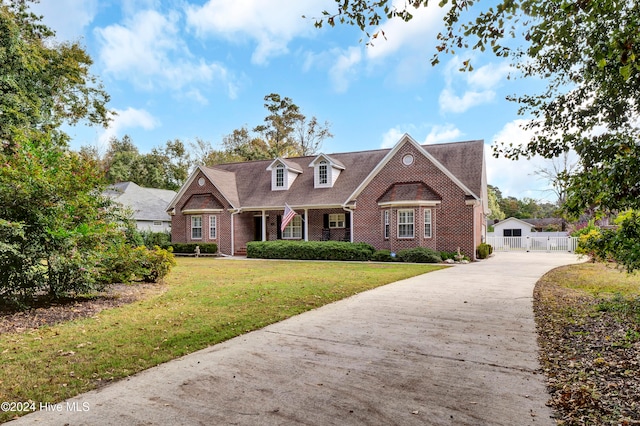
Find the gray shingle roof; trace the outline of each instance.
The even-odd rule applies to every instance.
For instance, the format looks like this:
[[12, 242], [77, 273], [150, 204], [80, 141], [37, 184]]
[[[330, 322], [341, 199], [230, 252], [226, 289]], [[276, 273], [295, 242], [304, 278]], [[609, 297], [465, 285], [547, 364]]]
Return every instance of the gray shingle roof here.
[[166, 208], [175, 196], [177, 192], [169, 190], [141, 187], [133, 182], [120, 182], [110, 186], [102, 193], [125, 206], [130, 207], [133, 211], [133, 219], [137, 220], [164, 221], [170, 221], [170, 216], [166, 213]]

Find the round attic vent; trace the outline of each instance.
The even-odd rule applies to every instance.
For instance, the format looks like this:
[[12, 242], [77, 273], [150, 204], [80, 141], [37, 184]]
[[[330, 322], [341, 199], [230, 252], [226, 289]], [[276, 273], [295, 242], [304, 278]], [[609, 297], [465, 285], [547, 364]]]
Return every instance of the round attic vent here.
[[413, 164], [414, 160], [414, 159], [413, 155], [409, 154], [407, 154], [402, 157], [402, 163], [406, 166]]
[[201, 176], [198, 180], [199, 187], [200, 186], [204, 186], [205, 182], [205, 179], [202, 177]]

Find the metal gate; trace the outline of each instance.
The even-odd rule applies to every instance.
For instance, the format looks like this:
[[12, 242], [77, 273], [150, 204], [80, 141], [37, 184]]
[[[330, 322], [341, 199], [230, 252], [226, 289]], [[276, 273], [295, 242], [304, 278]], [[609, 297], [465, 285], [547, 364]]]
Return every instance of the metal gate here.
[[487, 243], [491, 245], [495, 251], [513, 251], [530, 252], [534, 251], [539, 252], [575, 252], [577, 245], [578, 237], [533, 237], [529, 236], [517, 237], [494, 237], [487, 237]]

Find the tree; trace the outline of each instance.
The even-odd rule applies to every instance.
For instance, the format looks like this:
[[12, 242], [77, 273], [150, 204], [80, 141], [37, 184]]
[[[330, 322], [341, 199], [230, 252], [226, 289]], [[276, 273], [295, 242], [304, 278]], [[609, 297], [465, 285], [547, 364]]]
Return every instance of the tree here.
[[491, 212], [488, 218], [500, 220], [505, 219], [505, 214], [502, 210], [500, 206], [499, 202], [502, 198], [501, 192], [498, 188], [491, 185], [487, 185], [488, 199], [488, 206]]
[[270, 112], [263, 121], [267, 124], [257, 125], [253, 130], [262, 135], [263, 139], [269, 146], [269, 154], [273, 157], [289, 156], [295, 153], [295, 144], [292, 137], [297, 122], [304, 120], [304, 116], [300, 111], [299, 107], [288, 97], [282, 98], [279, 94], [272, 93], [264, 97], [265, 102], [264, 106]]
[[[580, 158], [579, 167], [568, 177], [567, 196], [564, 209], [574, 217], [589, 209], [602, 211], [640, 208], [640, 130], [638, 124], [640, 113], [640, 5], [634, 1], [564, 0], [502, 0], [485, 7], [476, 2], [443, 0], [439, 5], [448, 9], [444, 17], [444, 30], [437, 35], [439, 43], [431, 64], [439, 63], [439, 55], [469, 48], [483, 51], [488, 48], [499, 57], [509, 59], [514, 69], [525, 78], [539, 78], [548, 83], [543, 92], [525, 94], [509, 98], [520, 104], [520, 114], [532, 119], [526, 127], [536, 133], [529, 142], [521, 146], [502, 141], [494, 146], [494, 154], [514, 159], [536, 155], [551, 159], [573, 149]], [[346, 23], [357, 26], [367, 33], [378, 26], [383, 18], [408, 20], [412, 19], [411, 7], [426, 7], [429, 0], [418, 0], [405, 3], [405, 7], [396, 8], [390, 0], [337, 0], [337, 12], [324, 12], [324, 17], [316, 21], [316, 25]], [[463, 63], [463, 70], [473, 70], [468, 60]]]
[[551, 192], [558, 198], [556, 203], [558, 207], [562, 208], [566, 202], [569, 178], [577, 166], [577, 163], [572, 161], [569, 152], [564, 152], [559, 157], [551, 159], [551, 160], [546, 167], [538, 167], [534, 172], [535, 175], [549, 183], [551, 187], [547, 191]]
[[223, 150], [214, 150], [209, 143], [199, 140], [191, 145], [197, 152], [198, 164], [212, 165], [228, 162], [261, 160], [279, 157], [288, 157], [312, 155], [318, 152], [324, 140], [333, 137], [330, 131], [330, 124], [326, 121], [321, 125], [315, 116], [309, 119], [303, 114], [298, 106], [289, 98], [272, 93], [266, 96], [264, 105], [269, 113], [265, 118], [263, 124], [253, 127], [253, 135], [246, 125], [225, 136], [222, 142]]
[[314, 116], [307, 121], [306, 118], [301, 119], [295, 124], [294, 135], [297, 147], [297, 154], [303, 156], [311, 155], [318, 152], [324, 139], [333, 137], [329, 129], [330, 125], [326, 120], [323, 125], [319, 125], [317, 118]]
[[45, 294], [56, 297], [66, 294], [87, 293], [97, 289], [114, 273], [109, 264], [113, 258], [130, 259], [131, 250], [125, 244], [126, 215], [101, 194], [104, 183], [100, 167], [91, 152], [76, 153], [69, 150], [67, 145], [68, 137], [59, 127], [63, 124], [75, 124], [81, 121], [104, 125], [108, 122], [106, 104], [108, 97], [97, 79], [88, 72], [92, 60], [77, 43], [57, 43], [53, 38], [54, 33], [40, 22], [41, 18], [28, 12], [28, 0], [0, 1], [0, 238], [0, 298], [2, 302], [13, 301], [28, 303], [33, 297]]
[[84, 120], [92, 124], [106, 125], [108, 121], [108, 111], [106, 107], [109, 97], [96, 77], [88, 73], [92, 60], [78, 43], [58, 43], [53, 38], [54, 33], [40, 22], [41, 18], [29, 12], [27, 0], [11, 0], [0, 3], [0, 108], [0, 141], [4, 150], [12, 149], [14, 138], [26, 131], [50, 133], [56, 142], [63, 143], [67, 140], [66, 135], [58, 129], [63, 122], [72, 125]]
[[183, 142], [178, 139], [167, 141], [164, 147], [155, 147], [149, 154], [141, 154], [129, 136], [125, 134], [121, 140], [116, 137], [111, 137], [109, 148], [102, 163], [107, 182], [112, 183], [131, 181], [143, 187], [178, 190], [187, 177], [190, 166], [189, 154], [186, 150]]

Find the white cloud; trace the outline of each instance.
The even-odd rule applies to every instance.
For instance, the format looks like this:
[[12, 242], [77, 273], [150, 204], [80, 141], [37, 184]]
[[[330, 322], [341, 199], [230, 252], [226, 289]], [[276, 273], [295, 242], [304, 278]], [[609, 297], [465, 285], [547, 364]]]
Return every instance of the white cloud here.
[[56, 38], [59, 40], [76, 40], [82, 37], [85, 29], [93, 20], [97, 12], [97, 0], [57, 0], [55, 1], [43, 1], [39, 3], [30, 4], [30, 8], [35, 14], [43, 16], [43, 22], [56, 32]]
[[475, 106], [491, 102], [495, 97], [495, 92], [491, 90], [478, 92], [474, 91], [466, 91], [461, 97], [456, 95], [450, 88], [444, 88], [439, 97], [439, 103], [440, 109], [444, 112], [462, 113]]
[[401, 138], [406, 132], [402, 131], [399, 127], [395, 127], [388, 130], [382, 137], [382, 142], [380, 148], [386, 149], [387, 148], [392, 148]]
[[[367, 57], [372, 60], [383, 59], [401, 50], [421, 51], [425, 54], [432, 51], [436, 43], [436, 33], [443, 27], [442, 18], [447, 10], [440, 7], [433, 1], [428, 7], [415, 8], [408, 5], [408, 9], [414, 18], [407, 22], [397, 19], [388, 20], [373, 32], [379, 35], [372, 41], [372, 45], [367, 50]], [[395, 0], [393, 5], [403, 9], [407, 3], [403, 0]], [[429, 58], [425, 56], [424, 59], [426, 63]]]
[[357, 75], [356, 66], [361, 62], [362, 58], [361, 50], [357, 47], [351, 47], [345, 51], [341, 51], [335, 63], [329, 71], [330, 80], [333, 84], [334, 90], [340, 93], [345, 92], [348, 88], [349, 84]]
[[317, 33], [311, 20], [302, 18], [302, 15], [311, 11], [320, 11], [334, 5], [328, 0], [309, 0], [302, 2], [292, 2], [288, 0], [237, 0], [233, 1], [223, 0], [210, 0], [201, 6], [186, 6], [187, 24], [192, 28], [199, 37], [216, 36], [224, 38], [230, 41], [241, 42], [247, 39], [252, 40], [257, 44], [252, 56], [253, 63], [260, 64], [266, 64], [271, 57], [288, 53], [288, 45], [295, 37], [304, 36], [311, 36]]
[[[522, 158], [516, 161], [502, 157], [496, 158], [492, 155], [492, 151], [489, 147], [486, 154], [488, 183], [498, 187], [504, 196], [512, 196], [519, 198], [547, 199], [554, 203], [553, 195], [546, 191], [548, 187], [547, 183], [537, 178], [533, 173], [538, 169], [548, 167], [550, 160], [535, 156], [529, 160]], [[521, 119], [507, 123], [492, 139], [498, 142], [512, 143], [516, 145], [527, 144], [533, 136], [533, 131], [521, 128], [529, 121]]]
[[[439, 104], [441, 111], [445, 112], [462, 113], [476, 106], [493, 102], [497, 96], [495, 90], [505, 80], [508, 74], [511, 69], [508, 63], [504, 62], [496, 64], [491, 63], [478, 68], [470, 72], [462, 72], [458, 70], [462, 67], [462, 58], [457, 56], [451, 59], [444, 68], [445, 85], [439, 97]], [[455, 92], [463, 92], [460, 96]]]
[[98, 142], [101, 147], [106, 147], [112, 137], [120, 137], [122, 134], [124, 129], [133, 128], [142, 128], [146, 130], [150, 130], [155, 128], [160, 125], [160, 122], [148, 112], [145, 110], [132, 108], [130, 107], [125, 110], [114, 110], [117, 115], [113, 115], [108, 127], [98, 136]]
[[[95, 32], [101, 45], [100, 58], [104, 66], [104, 72], [117, 78], [131, 81], [135, 86], [148, 90], [159, 88], [182, 89], [186, 86], [219, 83], [225, 85], [230, 97], [235, 96], [237, 89], [236, 84], [225, 67], [217, 63], [208, 63], [204, 59], [194, 60], [181, 36], [179, 29], [180, 15], [176, 12], [171, 12], [165, 15], [153, 10], [144, 10], [136, 13], [122, 24], [115, 24], [102, 28], [96, 28]], [[195, 99], [201, 103], [206, 101], [200, 93]]]
[[425, 139], [424, 144], [434, 144], [446, 142], [452, 142], [460, 138], [463, 134], [455, 125], [451, 124], [447, 124], [443, 125], [434, 125], [429, 133]]

